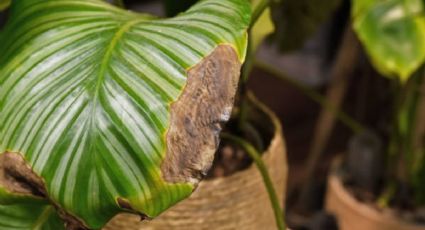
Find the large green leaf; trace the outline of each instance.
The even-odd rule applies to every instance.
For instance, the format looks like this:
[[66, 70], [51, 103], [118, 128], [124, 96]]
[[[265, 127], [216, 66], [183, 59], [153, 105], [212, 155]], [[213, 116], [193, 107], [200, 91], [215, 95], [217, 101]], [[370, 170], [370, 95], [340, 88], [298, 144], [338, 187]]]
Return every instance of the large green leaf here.
[[424, 4], [422, 0], [353, 0], [353, 12], [354, 28], [376, 67], [381, 73], [388, 76], [399, 77], [401, 81], [405, 82], [413, 72], [417, 70], [425, 61], [425, 17]]
[[[183, 93], [188, 83], [188, 73], [221, 46], [231, 47], [238, 63], [243, 62], [247, 42], [246, 31], [250, 20], [251, 8], [247, 0], [204, 0], [176, 18], [160, 19], [125, 11], [98, 0], [17, 0], [12, 2], [10, 19], [1, 34], [0, 43], [0, 153], [12, 153], [23, 157], [36, 176], [40, 177], [45, 194], [59, 209], [76, 218], [90, 228], [99, 228], [120, 211], [130, 211], [154, 217], [172, 205], [190, 195], [197, 181], [172, 181], [164, 179], [161, 167], [168, 155], [167, 134], [171, 127], [171, 107]], [[210, 107], [214, 101], [198, 101], [199, 105], [189, 108], [184, 122], [190, 127], [194, 115], [193, 110], [199, 107]], [[215, 69], [217, 63], [209, 61], [198, 77], [231, 72]], [[216, 123], [228, 119], [228, 106], [217, 120], [200, 121], [200, 125], [215, 127]], [[200, 85], [198, 94], [220, 92], [224, 89]], [[232, 62], [232, 56], [224, 57], [225, 65]], [[188, 150], [193, 147], [194, 152], [196, 146], [183, 146]], [[187, 156], [204, 152], [187, 153]]]

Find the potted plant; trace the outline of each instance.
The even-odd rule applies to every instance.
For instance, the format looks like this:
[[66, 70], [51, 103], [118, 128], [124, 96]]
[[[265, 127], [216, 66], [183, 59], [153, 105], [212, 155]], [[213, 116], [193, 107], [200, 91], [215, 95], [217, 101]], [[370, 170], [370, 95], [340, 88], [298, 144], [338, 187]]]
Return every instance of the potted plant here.
[[[222, 124], [230, 118], [241, 66], [247, 53], [247, 28], [260, 18], [267, 6], [267, 1], [258, 2], [251, 19], [251, 4], [245, 0], [203, 0], [175, 18], [164, 19], [124, 10], [99, 0], [17, 0], [12, 2], [8, 22], [0, 32], [0, 159], [0, 227], [7, 229], [100, 229], [119, 213], [131, 213], [143, 219], [154, 218], [192, 193], [206, 174], [212, 163]], [[272, 203], [260, 200], [261, 207], [273, 208], [279, 229], [285, 229], [281, 207], [286, 172], [280, 126], [271, 112], [250, 96], [244, 86], [251, 65], [244, 67], [240, 109], [236, 116], [235, 133], [239, 133], [239, 137], [229, 133], [223, 136], [228, 142], [249, 154], [259, 169], [260, 174], [252, 167], [234, 176], [234, 182], [246, 177], [263, 178]], [[248, 64], [256, 45], [255, 40], [248, 51]], [[271, 179], [261, 158], [269, 165], [276, 165], [270, 169]], [[258, 198], [269, 199], [263, 187]], [[271, 213], [263, 216], [270, 227]], [[265, 139], [263, 149], [256, 140]], [[230, 189], [229, 182], [223, 182], [222, 186]], [[274, 182], [280, 197], [273, 191]], [[265, 152], [261, 157], [257, 148]], [[203, 187], [202, 183], [198, 189], [201, 194]], [[9, 1], [1, 1], [3, 7]], [[209, 193], [221, 191], [209, 189]], [[257, 128], [262, 129], [259, 136]]]
[[391, 92], [393, 96], [392, 112], [390, 116], [383, 113], [381, 120], [386, 122], [388, 128], [383, 130], [366, 131], [354, 137], [350, 142], [348, 153], [343, 162], [337, 161], [334, 166], [328, 181], [328, 191], [326, 201], [326, 209], [337, 216], [341, 230], [358, 229], [413, 229], [417, 230], [425, 229], [423, 210], [425, 206], [425, 110], [425, 77], [424, 73], [425, 51], [425, 10], [423, 1], [392, 1], [353, 1], [352, 8], [353, 28], [368, 54], [372, 63], [381, 74], [389, 77]]

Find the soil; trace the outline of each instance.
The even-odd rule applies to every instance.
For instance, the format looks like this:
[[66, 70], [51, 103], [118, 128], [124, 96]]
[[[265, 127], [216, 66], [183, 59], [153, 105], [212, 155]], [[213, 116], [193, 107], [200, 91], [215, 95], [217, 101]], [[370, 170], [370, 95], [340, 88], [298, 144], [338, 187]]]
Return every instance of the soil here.
[[[223, 131], [243, 138], [253, 145], [260, 153], [264, 152], [270, 144], [274, 133], [273, 125], [267, 115], [255, 108], [255, 106], [250, 105], [248, 109], [249, 118], [247, 122], [250, 128], [248, 132], [241, 132], [237, 125], [238, 123], [238, 109], [234, 109], [232, 117], [223, 130]], [[205, 179], [211, 179], [229, 176], [239, 171], [249, 168], [253, 162], [250, 156], [241, 147], [222, 139], [214, 158], [213, 164]]]
[[222, 143], [216, 153], [214, 161], [212, 167], [207, 175], [206, 179], [211, 179], [215, 178], [228, 176], [233, 174], [239, 171], [241, 171], [249, 167], [252, 163], [252, 161], [245, 151], [238, 147], [229, 143]]

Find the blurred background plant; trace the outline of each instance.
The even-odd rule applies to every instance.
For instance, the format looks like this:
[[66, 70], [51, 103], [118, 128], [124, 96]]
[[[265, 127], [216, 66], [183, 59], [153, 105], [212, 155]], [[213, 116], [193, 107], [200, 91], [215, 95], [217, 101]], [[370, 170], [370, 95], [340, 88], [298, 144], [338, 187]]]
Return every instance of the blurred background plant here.
[[[289, 222], [294, 221], [294, 225], [307, 226], [305, 217], [311, 217], [315, 209], [320, 209], [322, 198], [316, 194], [324, 185], [318, 179], [317, 174], [327, 174], [329, 155], [333, 155], [339, 151], [346, 152], [344, 165], [350, 176], [350, 183], [363, 190], [362, 199], [370, 199], [379, 207], [415, 212], [417, 223], [425, 220], [423, 214], [425, 190], [425, 122], [424, 100], [425, 20], [424, 2], [419, 0], [405, 1], [400, 0], [378, 1], [348, 1], [336, 0], [323, 2], [314, 1], [283, 0], [278, 2], [270, 0], [272, 19], [264, 18], [259, 30], [251, 30], [251, 36], [270, 34], [268, 42], [262, 46], [257, 54], [251, 81], [254, 89], [274, 108], [278, 107], [273, 100], [287, 100], [282, 92], [272, 92], [261, 75], [268, 74], [283, 81], [282, 90], [286, 87], [295, 88], [314, 101], [319, 103], [322, 108], [315, 126], [302, 131], [307, 132], [315, 131], [307, 154], [292, 151], [292, 130], [288, 130], [288, 122], [290, 115], [284, 113], [280, 114], [289, 140], [289, 159], [307, 159], [305, 164], [295, 165], [290, 161], [292, 175], [298, 170], [304, 171], [297, 178], [305, 183], [293, 182], [298, 185], [290, 186], [288, 201]], [[309, 76], [303, 75], [303, 68], [315, 69], [313, 76], [316, 84], [307, 81]], [[312, 55], [319, 64], [308, 66], [307, 61]], [[245, 67], [244, 80], [252, 68], [248, 62]], [[347, 129], [338, 125], [337, 118]], [[341, 132], [345, 138], [336, 137]], [[257, 44], [250, 52], [256, 52]], [[301, 116], [297, 110], [294, 116]], [[280, 105], [279, 110], [288, 105]], [[337, 139], [346, 139], [341, 143]], [[289, 99], [292, 103], [294, 98]]]

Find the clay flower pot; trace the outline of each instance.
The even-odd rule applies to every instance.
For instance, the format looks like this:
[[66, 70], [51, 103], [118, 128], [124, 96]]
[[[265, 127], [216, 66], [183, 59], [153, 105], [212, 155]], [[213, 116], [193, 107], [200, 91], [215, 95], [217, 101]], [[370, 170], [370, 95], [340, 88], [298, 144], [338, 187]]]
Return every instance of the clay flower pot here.
[[338, 173], [340, 166], [341, 160], [336, 160], [333, 165], [333, 169], [328, 179], [326, 202], [326, 210], [332, 213], [337, 217], [340, 230], [425, 230], [425, 225], [416, 225], [413, 223], [408, 223], [392, 215], [385, 214], [385, 213], [375, 209], [369, 205], [360, 202], [354, 197], [351, 194], [344, 186]]
[[[201, 182], [199, 186], [191, 197], [183, 201], [170, 209], [152, 221], [144, 222], [140, 222], [140, 217], [128, 214], [119, 215], [114, 218], [105, 229], [110, 230], [197, 230], [218, 229], [223, 230], [228, 229], [261, 230], [271, 230], [276, 229], [275, 221], [271, 204], [260, 174], [255, 165], [251, 165], [250, 167], [226, 177], [215, 178]], [[271, 177], [278, 195], [281, 204], [283, 204], [286, 183], [287, 171], [286, 152], [280, 123], [274, 114], [262, 104], [254, 102], [257, 112], [255, 120], [261, 121], [262, 125], [269, 130], [269, 134], [271, 141], [267, 149], [263, 154], [263, 159], [268, 167], [269, 173]]]

